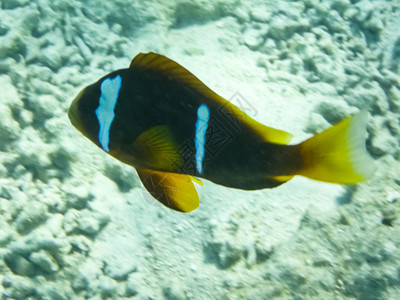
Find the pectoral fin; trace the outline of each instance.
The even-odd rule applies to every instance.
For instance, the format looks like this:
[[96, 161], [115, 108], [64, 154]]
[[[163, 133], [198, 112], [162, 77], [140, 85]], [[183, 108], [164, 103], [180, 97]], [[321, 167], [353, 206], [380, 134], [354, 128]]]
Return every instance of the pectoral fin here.
[[178, 151], [178, 145], [171, 130], [168, 126], [156, 126], [145, 131], [134, 141], [133, 146], [136, 157], [140, 160], [147, 163], [150, 168], [155, 167], [153, 168], [168, 170], [178, 169], [181, 163], [181, 158]]
[[153, 197], [164, 205], [172, 209], [182, 212], [191, 212], [199, 206], [199, 197], [192, 181], [192, 177], [188, 175], [184, 175], [172, 173], [156, 171], [147, 169], [138, 169], [137, 172], [144, 186]]

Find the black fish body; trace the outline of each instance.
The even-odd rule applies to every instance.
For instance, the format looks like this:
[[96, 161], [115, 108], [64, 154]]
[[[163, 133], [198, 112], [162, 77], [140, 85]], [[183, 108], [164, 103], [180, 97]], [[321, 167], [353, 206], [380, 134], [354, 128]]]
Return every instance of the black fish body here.
[[[69, 113], [69, 117], [73, 125], [102, 149], [121, 161], [136, 168], [144, 185], [153, 196], [167, 206], [180, 211], [190, 211], [198, 207], [198, 197], [192, 181], [199, 182], [194, 177], [204, 178], [221, 185], [248, 190], [275, 187], [287, 181], [295, 175], [302, 175], [319, 180], [342, 183], [353, 183], [362, 180], [372, 172], [371, 168], [364, 168], [364, 164], [369, 158], [364, 149], [364, 138], [359, 136], [358, 132], [364, 133], [366, 118], [365, 112], [336, 125], [324, 136], [320, 134], [298, 145], [287, 145], [291, 138], [291, 134], [264, 126], [251, 118], [235, 106], [213, 92], [191, 73], [175, 62], [161, 55], [149, 53], [136, 56], [129, 68], [115, 71], [105, 76], [83, 90], [72, 103]], [[352, 156], [362, 157], [362, 163], [351, 163]], [[333, 138], [339, 141], [338, 145], [320, 146], [330, 144]], [[342, 159], [343, 153], [350, 153], [350, 160]], [[341, 138], [348, 132], [352, 138]], [[339, 169], [332, 168], [332, 164], [340, 165]], [[332, 152], [332, 161], [326, 158]]]

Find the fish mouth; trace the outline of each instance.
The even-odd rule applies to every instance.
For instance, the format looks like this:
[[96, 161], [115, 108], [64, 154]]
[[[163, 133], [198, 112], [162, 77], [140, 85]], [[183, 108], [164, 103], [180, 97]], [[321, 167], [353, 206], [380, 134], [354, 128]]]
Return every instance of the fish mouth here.
[[79, 113], [78, 106], [79, 101], [82, 97], [84, 90], [82, 90], [74, 99], [72, 102], [68, 111], [68, 117], [72, 125], [79, 130], [81, 129], [81, 122], [79, 117]]

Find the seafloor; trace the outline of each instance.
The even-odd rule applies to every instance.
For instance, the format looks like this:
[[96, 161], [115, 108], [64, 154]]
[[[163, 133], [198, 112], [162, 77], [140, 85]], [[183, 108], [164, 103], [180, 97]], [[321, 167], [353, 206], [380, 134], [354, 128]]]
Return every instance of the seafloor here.
[[[201, 0], [144, 1], [2, 0], [0, 14], [0, 291], [2, 299], [347, 299], [400, 299], [400, 149], [400, 1], [316, 0], [291, 1]], [[249, 192], [225, 188], [208, 182], [198, 189], [201, 200], [200, 207], [193, 213], [181, 214], [155, 204], [142, 187], [135, 170], [106, 155], [71, 126], [66, 114], [71, 101], [82, 88], [112, 70], [127, 67], [136, 53], [153, 51], [166, 55], [184, 65], [216, 92], [232, 101], [261, 123], [294, 133], [296, 143], [361, 109], [369, 110], [367, 148], [375, 161], [378, 170], [369, 181], [352, 186], [333, 185], [297, 178], [276, 189]]]

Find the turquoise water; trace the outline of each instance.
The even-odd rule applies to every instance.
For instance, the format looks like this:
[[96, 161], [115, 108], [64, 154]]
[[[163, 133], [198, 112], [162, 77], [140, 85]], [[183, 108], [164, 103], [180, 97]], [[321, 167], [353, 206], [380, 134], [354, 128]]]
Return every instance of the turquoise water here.
[[[244, 1], [232, 0], [202, 1], [96, 1], [2, 0], [0, 5], [0, 293], [4, 299], [400, 299], [400, 251], [398, 215], [400, 211], [400, 150], [400, 1], [305, 1]], [[230, 189], [204, 180], [204, 186], [197, 186], [201, 206], [192, 213], [184, 214], [167, 209], [152, 198], [143, 187], [134, 169], [113, 159], [80, 134], [69, 122], [67, 112], [71, 102], [81, 89], [113, 70], [128, 67], [132, 58], [139, 53], [151, 51], [165, 55], [185, 66], [213, 90], [233, 103], [259, 122], [292, 133], [295, 144], [362, 109], [369, 111], [366, 139], [367, 149], [378, 169], [370, 180], [353, 186], [334, 185], [297, 177], [278, 188], [252, 191]]]

